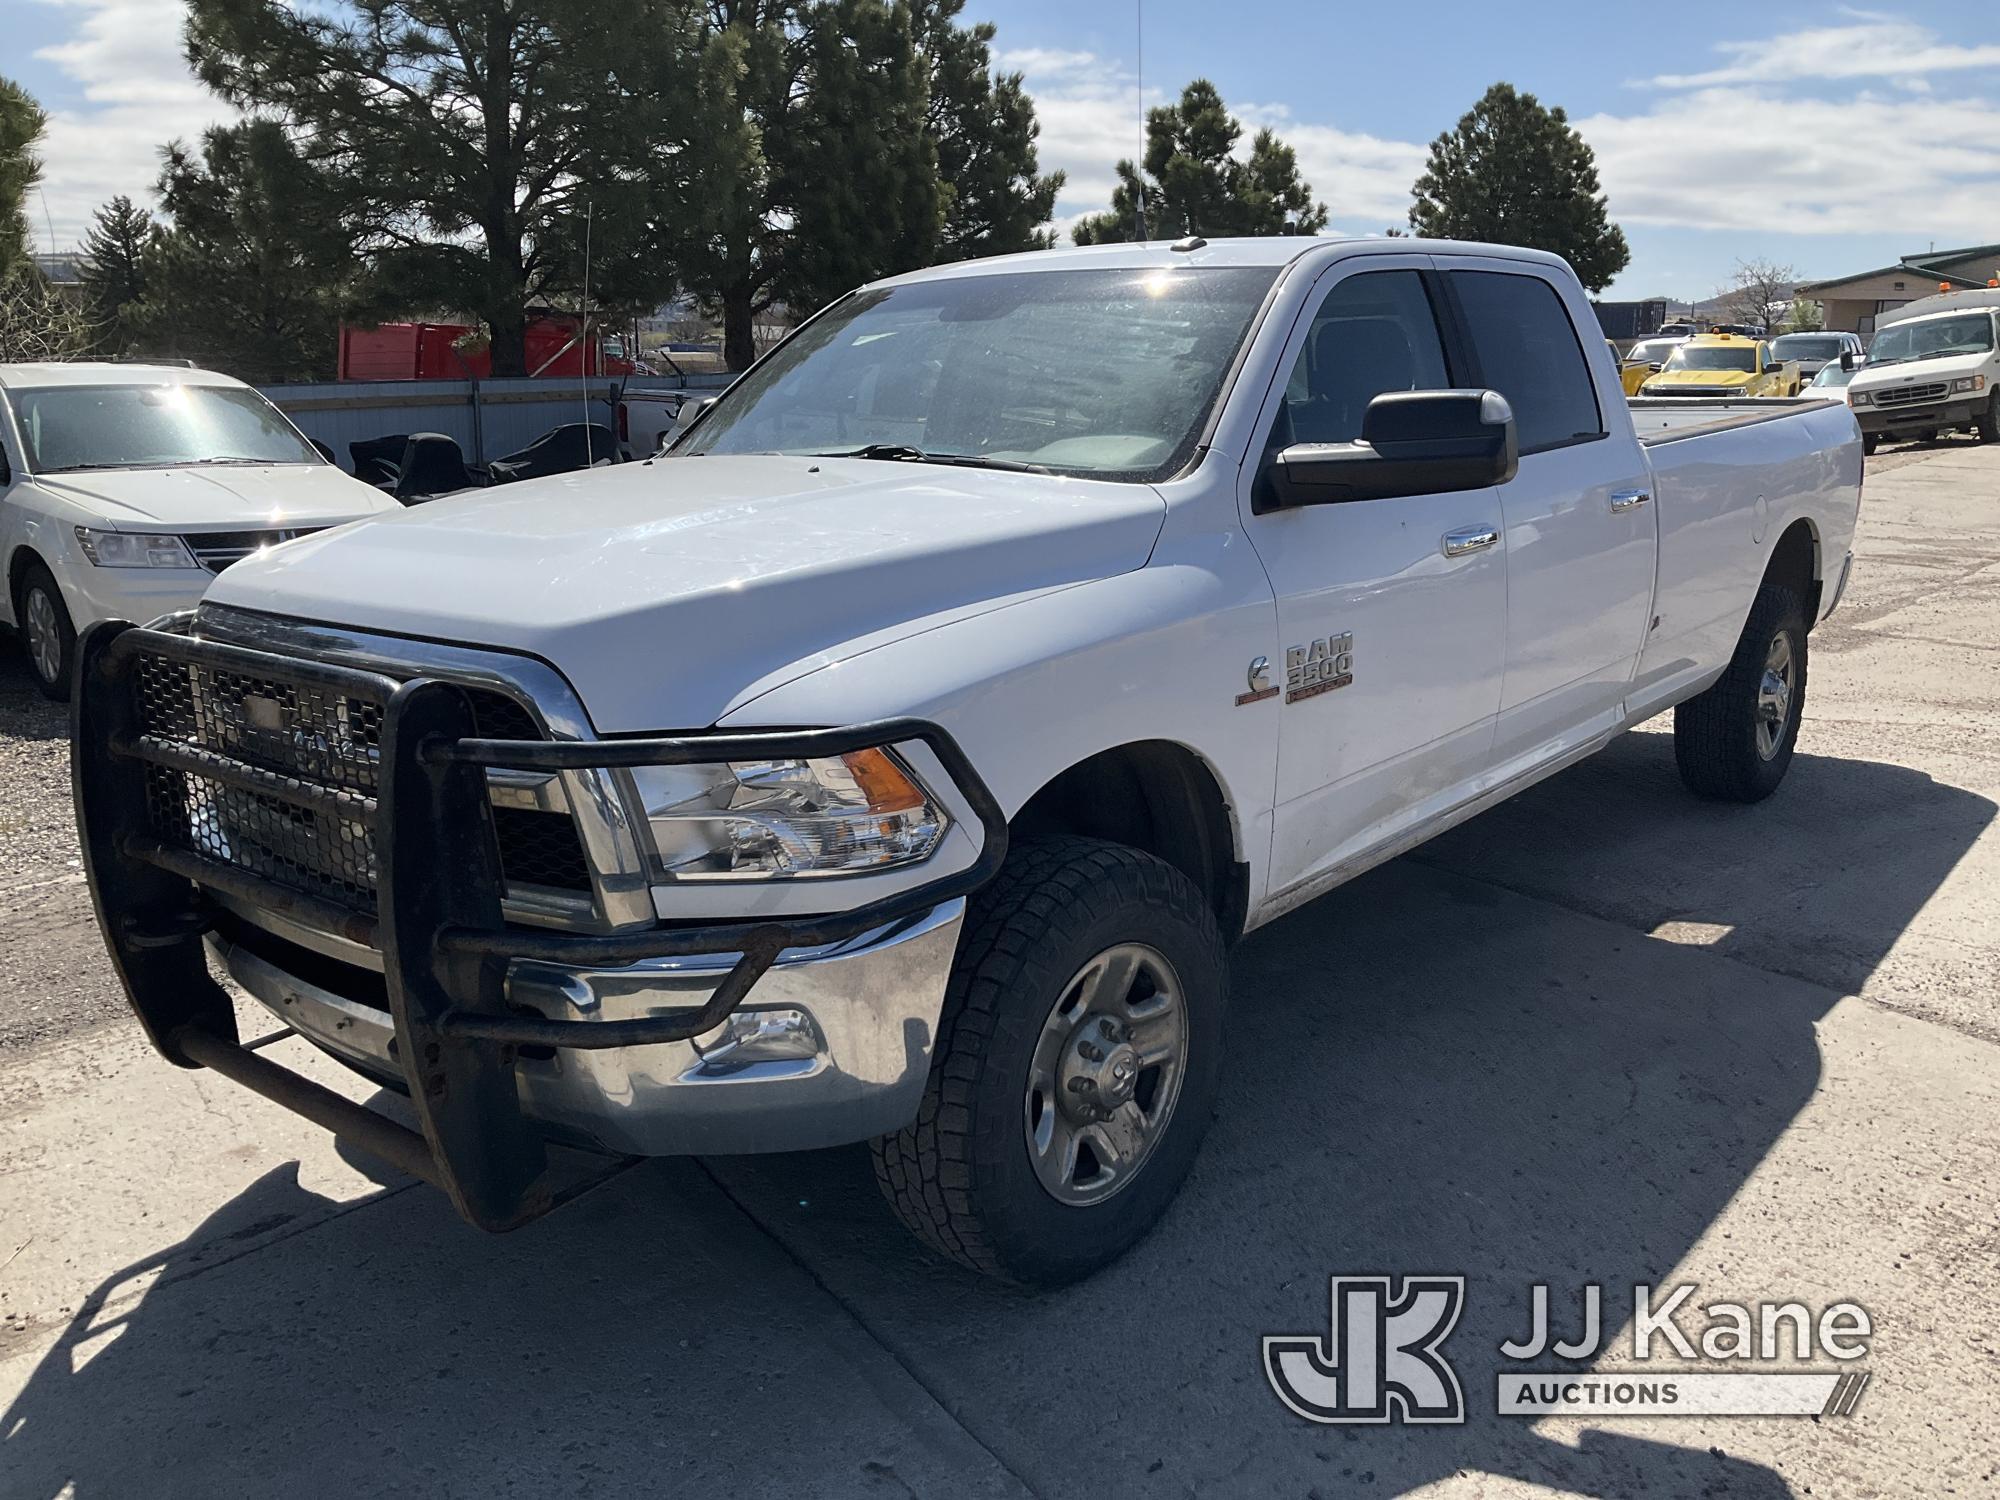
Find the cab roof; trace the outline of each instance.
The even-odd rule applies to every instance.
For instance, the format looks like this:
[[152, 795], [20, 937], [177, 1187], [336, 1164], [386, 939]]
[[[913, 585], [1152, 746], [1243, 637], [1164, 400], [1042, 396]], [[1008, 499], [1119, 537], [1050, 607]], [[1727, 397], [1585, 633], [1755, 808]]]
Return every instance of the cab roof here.
[[1188, 266], [1286, 267], [1319, 250], [1334, 252], [1336, 257], [1356, 253], [1476, 256], [1517, 260], [1567, 269], [1567, 263], [1553, 254], [1521, 247], [1397, 236], [1347, 237], [1271, 236], [1204, 239], [1194, 237], [1076, 247], [1067, 246], [951, 263], [884, 279], [872, 285], [891, 286], [981, 274], [1099, 269], [1155, 269]]
[[73, 361], [0, 364], [0, 389], [63, 386], [169, 385], [240, 386], [244, 383], [218, 372], [179, 365], [80, 360]]

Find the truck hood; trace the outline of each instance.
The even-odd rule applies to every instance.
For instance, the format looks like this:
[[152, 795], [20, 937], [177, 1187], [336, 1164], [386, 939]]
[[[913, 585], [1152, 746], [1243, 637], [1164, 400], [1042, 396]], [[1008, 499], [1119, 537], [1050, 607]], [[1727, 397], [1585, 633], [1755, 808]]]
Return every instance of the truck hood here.
[[1707, 388], [1746, 387], [1759, 378], [1751, 372], [1736, 370], [1690, 370], [1662, 371], [1649, 377], [1645, 384], [1654, 387], [1693, 386]]
[[522, 652], [545, 659], [569, 677], [601, 733], [699, 728], [782, 682], [872, 646], [1028, 593], [1116, 575], [1143, 566], [1162, 527], [1166, 506], [1151, 486], [883, 461], [712, 455], [627, 464], [454, 496], [280, 548], [227, 569], [207, 591], [209, 602], [360, 630]]
[[90, 523], [120, 530], [229, 530], [326, 526], [399, 507], [392, 498], [327, 464], [112, 469], [34, 475], [32, 482], [45, 494], [90, 512]]

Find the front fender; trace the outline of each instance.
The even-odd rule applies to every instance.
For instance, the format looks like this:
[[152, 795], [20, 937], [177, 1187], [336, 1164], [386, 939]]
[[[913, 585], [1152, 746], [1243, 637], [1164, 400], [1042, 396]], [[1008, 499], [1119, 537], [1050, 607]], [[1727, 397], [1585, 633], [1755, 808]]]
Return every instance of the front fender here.
[[734, 728], [841, 724], [909, 714], [947, 728], [973, 762], [1010, 818], [1054, 776], [1099, 752], [1139, 741], [1164, 740], [1187, 747], [1214, 771], [1229, 807], [1237, 858], [1250, 865], [1252, 902], [1260, 898], [1267, 861], [1280, 703], [1274, 698], [1239, 707], [1249, 664], [1257, 655], [1279, 660], [1275, 609], [1267, 580], [1243, 547], [1204, 561], [1159, 557], [1139, 571], [1048, 594], [862, 651], [783, 684], [730, 712], [717, 727]]

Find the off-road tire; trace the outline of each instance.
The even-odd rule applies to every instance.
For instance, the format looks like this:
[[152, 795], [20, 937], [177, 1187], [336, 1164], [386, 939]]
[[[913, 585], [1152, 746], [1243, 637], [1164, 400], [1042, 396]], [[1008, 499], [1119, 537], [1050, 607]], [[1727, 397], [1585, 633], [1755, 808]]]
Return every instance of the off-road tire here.
[[[946, 995], [923, 1104], [913, 1124], [871, 1143], [877, 1183], [902, 1222], [929, 1247], [971, 1269], [1027, 1286], [1056, 1286], [1086, 1277], [1120, 1256], [1156, 1224], [1182, 1183], [1208, 1126], [1217, 1093], [1227, 981], [1226, 950], [1213, 913], [1192, 882], [1175, 867], [1130, 847], [1093, 839], [1067, 837], [1017, 844], [994, 882], [972, 898]], [[1129, 1184], [1101, 1201], [1082, 1207], [1058, 1201], [1041, 1185], [1030, 1159], [1023, 1120], [1031, 1057], [1045, 1019], [1078, 969], [1109, 946], [1135, 942], [1152, 946], [1172, 964], [1182, 989], [1186, 1015], [1186, 1056], [1179, 1094], [1161, 1135]]]
[[[1759, 802], [1778, 788], [1791, 762], [1806, 695], [1808, 625], [1804, 603], [1792, 587], [1767, 581], [1759, 590], [1727, 671], [1709, 690], [1676, 706], [1674, 720], [1675, 761], [1685, 785], [1703, 797], [1747, 803]], [[1759, 691], [1773, 640], [1781, 632], [1790, 633], [1791, 675], [1788, 714], [1774, 751], [1769, 757], [1760, 752], [1758, 741]]]
[[2000, 443], [2000, 389], [1996, 389], [1992, 394], [1985, 412], [1978, 419], [1974, 427], [1980, 443]]
[[[60, 589], [47, 567], [38, 561], [28, 564], [19, 581], [14, 595], [15, 619], [30, 678], [44, 697], [57, 702], [67, 702], [75, 665], [76, 633]], [[31, 597], [38, 592], [45, 595], [52, 609], [58, 644], [57, 666], [53, 678], [45, 674], [30, 645], [28, 621]]]

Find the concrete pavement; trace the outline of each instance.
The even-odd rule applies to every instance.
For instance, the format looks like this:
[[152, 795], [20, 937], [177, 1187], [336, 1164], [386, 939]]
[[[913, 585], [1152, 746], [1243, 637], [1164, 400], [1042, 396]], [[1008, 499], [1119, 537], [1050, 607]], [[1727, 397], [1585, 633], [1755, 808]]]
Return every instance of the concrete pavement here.
[[[1857, 572], [1846, 605], [1813, 639], [1807, 727], [1787, 787], [1758, 809], [1712, 807], [1682, 793], [1658, 726], [1249, 939], [1236, 953], [1230, 1067], [1220, 1112], [1192, 1181], [1163, 1227], [1123, 1263], [1082, 1287], [1039, 1299], [996, 1289], [925, 1258], [887, 1218], [859, 1152], [636, 1167], [519, 1234], [490, 1240], [458, 1225], [440, 1201], [217, 1078], [161, 1065], [127, 1025], [92, 1025], [0, 1056], [0, 1495], [783, 1493], [822, 1495], [1974, 1495], [2000, 1488], [1999, 972], [2000, 450], [1955, 444], [1872, 462]], [[1875, 1316], [1871, 1388], [1852, 1419], [1505, 1420], [1492, 1414], [1497, 1344], [1524, 1331], [1527, 1286], [1541, 1280], [1568, 1318], [1580, 1283], [1701, 1282], [1700, 1299], [1859, 1301]], [[1330, 1274], [1464, 1274], [1468, 1309], [1449, 1343], [1472, 1413], [1463, 1427], [1317, 1428], [1282, 1410], [1259, 1372], [1263, 1333], [1324, 1333]], [[94, 973], [95, 954], [16, 956], [36, 972]], [[354, 1082], [292, 1041], [285, 1056], [358, 1093]]]

